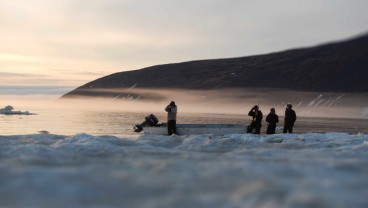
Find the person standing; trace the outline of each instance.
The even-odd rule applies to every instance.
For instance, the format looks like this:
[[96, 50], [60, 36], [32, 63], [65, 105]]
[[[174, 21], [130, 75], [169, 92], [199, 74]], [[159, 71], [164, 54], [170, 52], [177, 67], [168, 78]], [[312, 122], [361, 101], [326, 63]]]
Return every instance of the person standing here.
[[171, 101], [169, 105], [165, 108], [165, 111], [168, 112], [167, 117], [168, 123], [167, 121], [168, 129], [168, 135], [177, 134], [176, 127], [176, 123], [177, 107], [174, 101]]
[[250, 125], [248, 126], [247, 133], [260, 134], [260, 130], [262, 126], [261, 121], [262, 123], [263, 115], [261, 111], [260, 111], [258, 106], [256, 105], [249, 111], [248, 116], [252, 116], [252, 121]]
[[276, 126], [279, 121], [278, 116], [275, 112], [275, 108], [271, 108], [269, 113], [266, 118], [267, 126], [267, 134], [275, 134], [275, 132]]
[[283, 133], [293, 133], [293, 127], [296, 120], [297, 119], [296, 114], [294, 110], [292, 110], [292, 106], [289, 102], [286, 107], [284, 121], [284, 126]]

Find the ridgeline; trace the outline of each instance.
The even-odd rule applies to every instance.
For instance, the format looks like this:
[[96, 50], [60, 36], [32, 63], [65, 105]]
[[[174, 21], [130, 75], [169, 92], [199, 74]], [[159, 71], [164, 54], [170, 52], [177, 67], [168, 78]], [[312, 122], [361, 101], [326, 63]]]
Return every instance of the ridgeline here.
[[122, 93], [89, 91], [92, 89], [128, 89], [132, 87], [146, 89], [184, 89], [211, 90], [231, 88], [264, 88], [307, 91], [316, 92], [368, 92], [368, 34], [357, 38], [345, 41], [332, 43], [314, 47], [290, 50], [286, 51], [262, 55], [234, 58], [192, 61], [180, 63], [168, 64], [153, 66], [137, 70], [115, 73], [90, 82], [62, 96], [62, 98], [70, 98], [76, 96], [92, 96], [115, 97]]

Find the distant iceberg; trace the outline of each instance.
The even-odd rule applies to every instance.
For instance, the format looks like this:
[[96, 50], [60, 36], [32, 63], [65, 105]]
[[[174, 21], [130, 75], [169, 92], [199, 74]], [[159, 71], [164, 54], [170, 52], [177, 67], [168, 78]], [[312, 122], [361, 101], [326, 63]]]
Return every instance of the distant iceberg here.
[[7, 106], [3, 107], [5, 108], [0, 109], [0, 114], [9, 115], [36, 115], [36, 114], [28, 112], [29, 111], [12, 111], [15, 109], [11, 106], [9, 105]]

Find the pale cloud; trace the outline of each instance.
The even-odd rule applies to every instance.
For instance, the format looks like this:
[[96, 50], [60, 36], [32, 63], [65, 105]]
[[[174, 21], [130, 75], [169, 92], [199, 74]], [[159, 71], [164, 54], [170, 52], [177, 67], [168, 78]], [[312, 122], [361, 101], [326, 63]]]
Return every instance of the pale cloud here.
[[0, 72], [0, 77], [5, 78], [23, 77], [29, 78], [27, 77], [36, 77], [38, 78], [43, 77], [47, 77], [46, 75], [34, 74], [17, 73], [6, 72]]
[[67, 86], [47, 85], [9, 85], [7, 86], [0, 86], [0, 90], [2, 95], [53, 95], [58, 95], [66, 93], [74, 89], [74, 86]]
[[42, 62], [43, 60], [42, 58], [33, 56], [28, 56], [16, 54], [6, 54], [0, 53], [0, 61], [7, 62]]
[[81, 83], [85, 83], [103, 76], [108, 74], [101, 72], [85, 71], [66, 69], [67, 70], [55, 69], [48, 69], [48, 73], [44, 74], [42, 70], [27, 68], [29, 70], [15, 70], [18, 72], [12, 72], [0, 70], [0, 86], [25, 85], [52, 85], [65, 86], [63, 85], [72, 86], [77, 86]]
[[[15, 86], [32, 85], [50, 85], [65, 86], [63, 85], [72, 86], [77, 84], [75, 83], [81, 83], [90, 81], [86, 78], [86, 76], [95, 77], [93, 78], [99, 77], [98, 75], [90, 74], [91, 75], [82, 74], [71, 76], [75, 78], [71, 78], [68, 76], [54, 75], [46, 74], [48, 75], [38, 74], [18, 73], [4, 72], [0, 72], [0, 86], [4, 87], [6, 86], [10, 86], [17, 85]], [[4, 92], [0, 92], [0, 94], [2, 93]]]

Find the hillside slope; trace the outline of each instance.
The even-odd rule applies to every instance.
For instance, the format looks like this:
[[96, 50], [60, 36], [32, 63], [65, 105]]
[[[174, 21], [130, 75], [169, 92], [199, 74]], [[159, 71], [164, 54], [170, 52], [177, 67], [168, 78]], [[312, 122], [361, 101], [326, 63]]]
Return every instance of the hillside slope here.
[[64, 95], [63, 98], [81, 95], [90, 96], [117, 96], [113, 93], [99, 92], [93, 92], [85, 89], [105, 89], [116, 88], [127, 89], [133, 86], [136, 88], [189, 89], [207, 89], [244, 88], [268, 88], [310, 91], [351, 92], [368, 92], [368, 34], [351, 40], [323, 45], [315, 47], [291, 50], [275, 53], [254, 56], [235, 58], [193, 61], [181, 63], [159, 65], [145, 68], [138, 70], [115, 73], [98, 79], [88, 83]]

